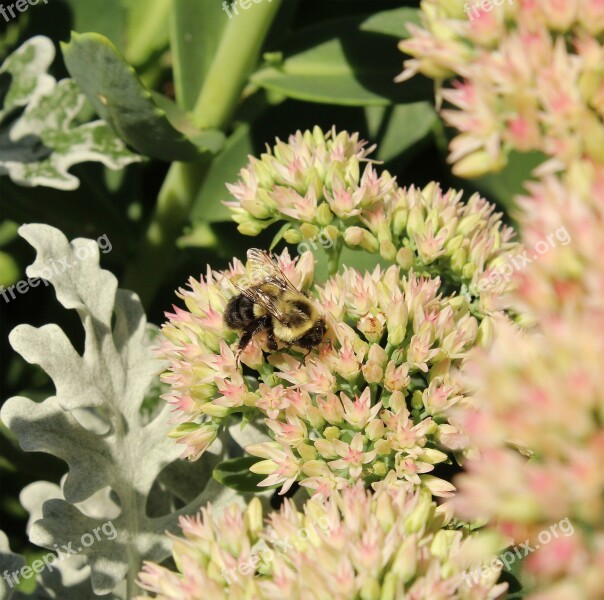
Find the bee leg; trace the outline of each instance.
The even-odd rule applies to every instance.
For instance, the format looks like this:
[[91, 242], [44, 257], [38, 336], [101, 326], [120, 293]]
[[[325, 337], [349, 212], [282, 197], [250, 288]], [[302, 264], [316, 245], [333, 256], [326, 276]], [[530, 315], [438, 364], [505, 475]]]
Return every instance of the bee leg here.
[[312, 348], [310, 348], [304, 355], [298, 367], [299, 368], [303, 365], [305, 365], [305, 362], [308, 355], [312, 352]]
[[244, 332], [239, 342], [236, 358], [236, 363], [238, 367], [240, 363], [240, 356], [255, 335], [261, 331], [270, 327], [270, 317], [262, 317], [250, 324], [250, 325]]
[[278, 347], [274, 332], [271, 324], [267, 329], [267, 345], [270, 351], [277, 351]]

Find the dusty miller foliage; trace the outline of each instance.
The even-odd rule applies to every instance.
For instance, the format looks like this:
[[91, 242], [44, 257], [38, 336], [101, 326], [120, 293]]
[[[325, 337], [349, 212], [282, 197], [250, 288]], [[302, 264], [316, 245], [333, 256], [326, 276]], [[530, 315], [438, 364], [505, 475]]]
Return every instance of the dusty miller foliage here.
[[58, 82], [47, 71], [54, 59], [55, 51], [51, 40], [43, 36], [36, 36], [25, 43], [6, 59], [0, 67], [0, 92], [4, 84], [8, 86], [3, 104], [0, 108], [0, 176], [7, 175], [16, 183], [23, 186], [44, 186], [65, 190], [73, 190], [79, 186], [79, 179], [67, 171], [78, 162], [97, 161], [112, 169], [120, 169], [133, 162], [139, 161], [140, 157], [130, 151], [105, 122], [98, 120], [87, 123], [77, 123], [87, 101], [72, 79], [64, 79]]
[[[4, 405], [0, 417], [15, 434], [23, 451], [49, 453], [63, 460], [69, 467], [60, 487], [48, 482], [35, 482], [23, 490], [20, 499], [31, 515], [28, 532], [31, 543], [50, 549], [72, 542], [74, 549], [83, 535], [111, 520], [118, 534], [114, 540], [102, 538], [72, 557], [57, 563], [52, 573], [45, 569], [38, 579], [37, 597], [85, 600], [89, 598], [129, 598], [136, 592], [135, 579], [143, 559], [162, 561], [170, 554], [170, 541], [164, 532], [177, 530], [178, 516], [194, 512], [212, 497], [214, 503], [232, 502], [236, 494], [212, 480], [211, 469], [226, 456], [224, 438], [214, 445], [208, 461], [193, 463], [178, 460], [179, 448], [166, 435], [170, 427], [169, 405], [157, 401], [159, 390], [157, 376], [163, 365], [151, 353], [156, 328], [148, 324], [136, 294], [118, 288], [115, 276], [99, 267], [99, 252], [95, 241], [79, 238], [69, 242], [60, 231], [48, 225], [22, 225], [19, 233], [37, 250], [37, 259], [27, 270], [28, 277], [45, 277], [54, 287], [57, 299], [65, 308], [77, 311], [85, 334], [84, 352], [81, 356], [59, 326], [50, 324], [37, 328], [24, 324], [15, 328], [10, 335], [11, 346], [28, 362], [40, 365], [52, 379], [57, 393], [39, 403], [22, 396], [10, 398]], [[0, 538], [0, 572], [18, 570], [24, 559], [11, 552], [4, 534]], [[13, 592], [0, 578], [0, 598], [9, 598]]]

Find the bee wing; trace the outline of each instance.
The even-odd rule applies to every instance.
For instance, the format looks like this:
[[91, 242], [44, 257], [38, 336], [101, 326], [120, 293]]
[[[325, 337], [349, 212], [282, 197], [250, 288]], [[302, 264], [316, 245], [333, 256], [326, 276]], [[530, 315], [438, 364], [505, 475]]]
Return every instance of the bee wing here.
[[288, 290], [297, 293], [301, 293], [290, 281], [267, 252], [256, 248], [248, 249], [247, 258], [249, 267], [253, 279], [257, 278], [264, 280], [270, 280], [271, 283], [283, 290]]
[[285, 322], [285, 315], [276, 305], [273, 297], [267, 294], [257, 285], [245, 288], [244, 288], [233, 282], [232, 281], [233, 286], [243, 295], [249, 299], [255, 304], [259, 305], [268, 313], [281, 322]]

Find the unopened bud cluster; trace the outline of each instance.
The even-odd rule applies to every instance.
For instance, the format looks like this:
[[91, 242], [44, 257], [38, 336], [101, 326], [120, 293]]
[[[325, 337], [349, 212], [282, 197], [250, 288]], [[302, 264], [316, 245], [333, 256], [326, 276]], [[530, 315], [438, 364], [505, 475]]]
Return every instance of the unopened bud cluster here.
[[478, 282], [485, 270], [494, 268], [517, 247], [512, 229], [503, 225], [493, 206], [476, 193], [463, 202], [462, 193], [451, 189], [445, 192], [434, 182], [423, 188], [401, 188], [386, 170], [379, 174], [367, 156], [372, 149], [355, 134], [331, 131], [325, 134], [316, 126], [312, 131], [298, 132], [286, 142], [279, 141], [259, 159], [251, 158], [236, 184], [227, 186], [236, 200], [227, 203], [242, 233], [254, 235], [278, 221], [286, 220], [290, 227], [283, 235], [286, 242], [294, 244], [320, 237], [330, 240], [329, 246], [342, 243], [350, 248], [380, 255], [384, 260], [424, 275], [439, 276], [449, 289], [479, 297]]
[[333, 496], [325, 503], [310, 500], [301, 512], [291, 500], [286, 500], [281, 511], [271, 513], [263, 526], [261, 505], [256, 497], [245, 511], [237, 506], [230, 507], [220, 516], [214, 516], [211, 506], [196, 517], [187, 517], [180, 520], [184, 539], [174, 538], [173, 554], [178, 571], [174, 572], [155, 563], [146, 563], [139, 577], [139, 585], [160, 600], [196, 600], [202, 597], [214, 600], [284, 600], [305, 600], [318, 597], [316, 591], [321, 589], [322, 597], [343, 600], [354, 598], [373, 600], [404, 598], [442, 598], [445, 589], [448, 597], [463, 600], [486, 600], [499, 597], [508, 588], [506, 583], [497, 584], [500, 568], [486, 571], [473, 582], [463, 575], [481, 566], [476, 557], [490, 558], [498, 549], [491, 540], [481, 535], [450, 529], [450, 516], [444, 507], [437, 508], [427, 494], [411, 494], [400, 490], [384, 489], [373, 495], [358, 485]]

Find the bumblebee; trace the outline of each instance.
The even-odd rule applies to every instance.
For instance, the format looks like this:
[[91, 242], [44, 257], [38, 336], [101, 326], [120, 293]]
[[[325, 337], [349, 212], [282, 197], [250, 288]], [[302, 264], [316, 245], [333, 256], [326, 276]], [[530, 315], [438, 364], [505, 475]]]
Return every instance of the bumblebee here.
[[311, 299], [292, 284], [267, 252], [257, 249], [249, 249], [247, 256], [252, 281], [259, 282], [244, 288], [232, 283], [240, 293], [229, 300], [224, 313], [224, 322], [227, 327], [241, 333], [238, 350], [238, 357], [258, 332], [266, 331], [268, 350], [275, 351], [279, 348], [278, 341], [286, 347], [296, 346], [306, 350], [306, 356], [323, 341], [327, 328], [324, 320]]

